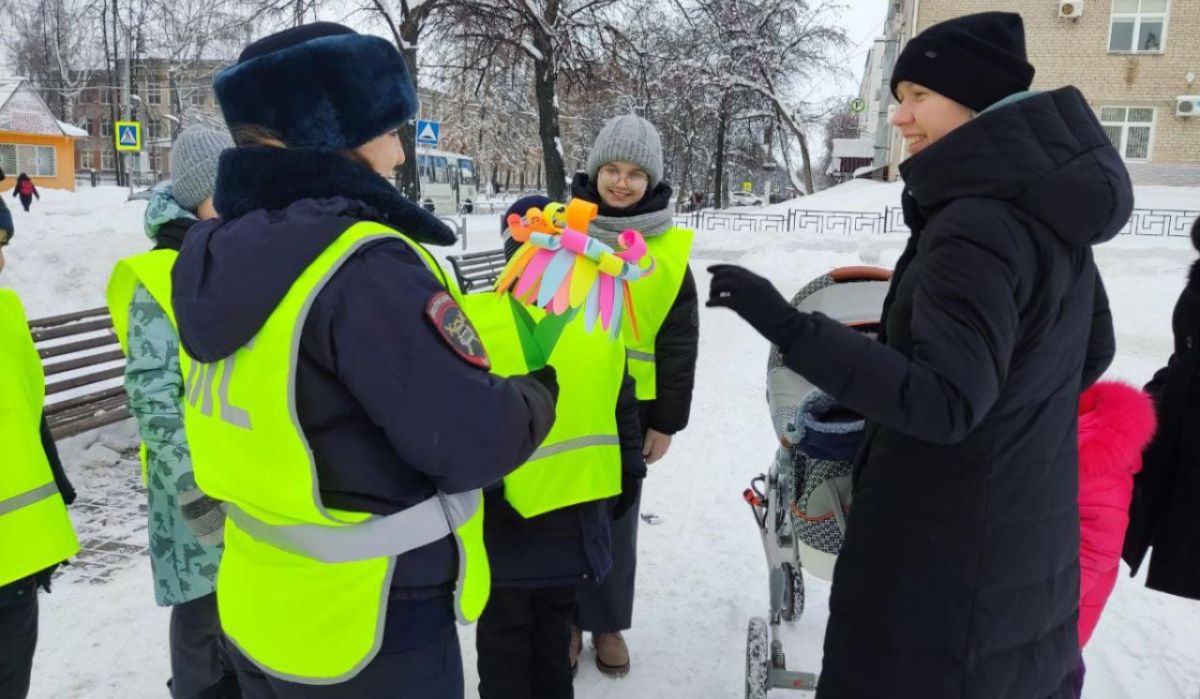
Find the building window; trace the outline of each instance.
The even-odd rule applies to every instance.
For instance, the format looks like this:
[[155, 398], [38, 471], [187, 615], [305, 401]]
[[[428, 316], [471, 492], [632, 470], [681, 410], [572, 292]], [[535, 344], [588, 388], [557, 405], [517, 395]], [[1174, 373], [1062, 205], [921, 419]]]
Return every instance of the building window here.
[[14, 144], [6, 144], [0, 143], [0, 170], [11, 174], [17, 172], [17, 146]]
[[0, 144], [0, 169], [10, 173], [25, 173], [32, 177], [53, 177], [57, 176], [56, 165], [56, 152], [53, 146], [39, 146], [19, 144]]
[[1167, 23], [1169, 0], [1114, 0], [1113, 4], [1110, 29], [1109, 52], [1116, 53], [1162, 53], [1165, 49], [1165, 34]]
[[111, 137], [113, 133], [113, 126], [111, 118], [107, 116], [103, 116], [100, 121], [100, 135], [103, 137]]
[[156, 88], [152, 88], [147, 91], [147, 102], [151, 105], [162, 105], [162, 92]]
[[1151, 152], [1155, 109], [1142, 107], [1102, 107], [1100, 111], [1100, 121], [1106, 133], [1123, 158], [1134, 161], [1142, 161], [1149, 160]]
[[89, 170], [94, 167], [93, 152], [89, 150], [80, 151], [80, 169]]
[[99, 89], [100, 97], [100, 104], [111, 104], [111, 94], [109, 89], [105, 87]]
[[111, 171], [116, 169], [114, 153], [106, 150], [102, 152], [101, 161], [101, 169], [105, 171]]

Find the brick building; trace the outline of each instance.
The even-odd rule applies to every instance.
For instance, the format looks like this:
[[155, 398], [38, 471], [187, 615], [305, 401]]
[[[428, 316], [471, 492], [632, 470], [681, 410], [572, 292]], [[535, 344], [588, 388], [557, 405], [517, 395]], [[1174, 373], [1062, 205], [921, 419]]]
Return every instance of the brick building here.
[[[212, 86], [213, 75], [228, 61], [204, 60], [182, 67], [162, 59], [147, 59], [134, 62], [132, 70], [133, 120], [141, 122], [143, 130], [143, 148], [134, 169], [147, 182], [169, 176], [168, 156], [173, 137], [180, 127], [196, 123], [223, 126]], [[114, 105], [116, 118], [121, 120], [123, 93], [119, 86], [112, 87], [106, 72], [94, 73], [73, 107], [74, 122], [87, 130], [89, 137], [79, 140], [76, 150], [76, 170], [81, 171], [95, 170], [106, 175], [115, 174], [117, 157], [113, 135]]]
[[[1029, 60], [1037, 68], [1033, 89], [1053, 89], [1070, 84], [1079, 88], [1092, 106], [1139, 183], [1200, 184], [1200, 94], [1200, 0], [892, 0], [887, 23], [888, 37], [902, 46], [916, 34], [934, 24], [956, 16], [990, 10], [1018, 11], [1024, 19]], [[1191, 116], [1179, 115], [1181, 97], [1192, 96]], [[901, 158], [899, 139], [892, 138], [892, 164]], [[886, 104], [887, 95], [872, 96]], [[881, 92], [888, 90], [885, 79]]]

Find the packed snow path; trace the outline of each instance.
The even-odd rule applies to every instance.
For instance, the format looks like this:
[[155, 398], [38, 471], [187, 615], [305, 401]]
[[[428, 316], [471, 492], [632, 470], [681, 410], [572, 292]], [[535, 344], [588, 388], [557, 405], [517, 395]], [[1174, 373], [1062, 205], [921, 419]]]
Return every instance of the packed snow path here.
[[[766, 569], [757, 533], [741, 494], [751, 478], [765, 469], [775, 442], [763, 398], [767, 345], [729, 311], [701, 309], [702, 340], [692, 421], [664, 461], [650, 468], [642, 509], [662, 517], [660, 525], [642, 525], [635, 628], [626, 634], [633, 657], [632, 673], [620, 681], [600, 676], [590, 649], [584, 651], [575, 690], [578, 699], [722, 699], [742, 696], [746, 622], [766, 610]], [[61, 442], [63, 459], [80, 497], [71, 512], [86, 551], [55, 578], [53, 594], [41, 597], [41, 629], [31, 696], [35, 699], [166, 697], [168, 610], [156, 607], [146, 549], [145, 502], [137, 466], [135, 430], [128, 422]], [[31, 213], [15, 211], [17, 231], [0, 284], [19, 290], [34, 317], [101, 305], [106, 275], [117, 258], [147, 249], [140, 222], [143, 203], [124, 203], [124, 191], [104, 187], [71, 194], [49, 191]], [[1200, 604], [1149, 591], [1124, 571], [1087, 652], [1087, 699], [1198, 699], [1200, 687]], [[1109, 289], [1117, 328], [1118, 358], [1108, 375], [1142, 385], [1167, 358], [1171, 347], [1170, 316], [1186, 271], [1197, 255], [1186, 239], [1122, 238], [1098, 249], [1097, 257]], [[702, 295], [706, 293], [709, 263], [737, 262], [769, 276], [788, 294], [827, 269], [845, 264], [894, 264], [904, 241], [899, 235], [863, 239], [701, 232], [693, 264]], [[829, 585], [808, 577], [805, 615], [785, 630], [788, 666], [809, 671], [819, 668]], [[896, 186], [855, 183], [804, 201], [811, 208], [867, 210]], [[497, 247], [499, 215], [469, 217], [469, 248], [476, 251]], [[1200, 209], [1200, 189], [1154, 188], [1155, 207]], [[476, 676], [473, 629], [461, 631], [469, 697], [475, 697]], [[812, 695], [776, 690], [775, 699]]]

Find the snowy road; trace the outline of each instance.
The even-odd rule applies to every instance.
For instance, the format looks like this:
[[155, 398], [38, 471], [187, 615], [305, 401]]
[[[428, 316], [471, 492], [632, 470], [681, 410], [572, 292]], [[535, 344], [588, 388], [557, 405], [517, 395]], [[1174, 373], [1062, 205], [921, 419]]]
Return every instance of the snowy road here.
[[[767, 345], [729, 312], [701, 309], [702, 342], [692, 422], [664, 461], [652, 467], [643, 498], [644, 509], [662, 516], [661, 525], [643, 526], [635, 628], [627, 634], [635, 665], [628, 678], [613, 681], [600, 675], [586, 650], [576, 684], [578, 699], [709, 699], [741, 697], [746, 621], [765, 610], [767, 586], [761, 546], [741, 493], [752, 476], [763, 470], [773, 451], [773, 435], [762, 396]], [[84, 564], [68, 568], [56, 578], [54, 594], [42, 597], [42, 626], [31, 697], [39, 699], [164, 697], [168, 673], [166, 643], [168, 611], [155, 607], [145, 540], [145, 510], [138, 477], [132, 426], [128, 423], [63, 442], [63, 457], [81, 498], [72, 514], [89, 549]], [[118, 190], [101, 188], [73, 195], [49, 191], [32, 213], [18, 212], [18, 230], [1, 283], [19, 290], [36, 316], [99, 305], [107, 272], [118, 257], [145, 249], [138, 204], [123, 204]], [[1086, 655], [1089, 671], [1086, 699], [1200, 699], [1200, 604], [1150, 592], [1123, 575]], [[1143, 383], [1171, 351], [1170, 315], [1187, 267], [1196, 256], [1186, 240], [1121, 239], [1098, 250], [1117, 321], [1119, 356], [1109, 376]], [[892, 265], [904, 239], [797, 238], [757, 234], [699, 234], [694, 265], [702, 293], [707, 289], [707, 263], [735, 261], [767, 274], [788, 292], [833, 266], [864, 263]], [[785, 631], [789, 664], [800, 669], [818, 669], [829, 586], [810, 579], [805, 616]], [[472, 250], [495, 247], [498, 215], [470, 218]], [[468, 688], [475, 686], [473, 630], [462, 631]], [[1199, 197], [1196, 190], [1180, 190], [1191, 207]], [[808, 694], [775, 692], [776, 699]]]

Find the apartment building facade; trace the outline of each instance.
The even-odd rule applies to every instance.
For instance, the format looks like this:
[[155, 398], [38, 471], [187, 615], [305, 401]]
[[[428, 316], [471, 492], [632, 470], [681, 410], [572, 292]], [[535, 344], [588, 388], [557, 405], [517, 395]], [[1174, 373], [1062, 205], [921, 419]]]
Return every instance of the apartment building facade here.
[[[891, 0], [887, 25], [888, 37], [901, 48], [912, 37], [932, 25], [957, 16], [991, 10], [1019, 12], [1025, 21], [1028, 59], [1037, 68], [1033, 88], [1044, 91], [1072, 84], [1081, 90], [1125, 160], [1137, 183], [1200, 184], [1200, 0]], [[902, 157], [900, 139], [891, 138], [890, 161], [893, 165]], [[878, 94], [871, 98], [887, 103], [887, 95]], [[886, 79], [880, 92], [888, 90]]]

